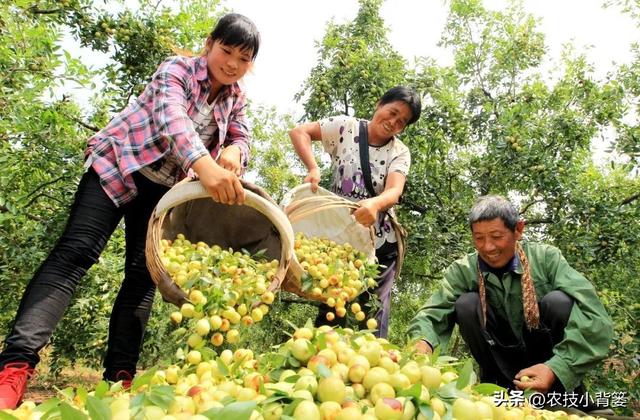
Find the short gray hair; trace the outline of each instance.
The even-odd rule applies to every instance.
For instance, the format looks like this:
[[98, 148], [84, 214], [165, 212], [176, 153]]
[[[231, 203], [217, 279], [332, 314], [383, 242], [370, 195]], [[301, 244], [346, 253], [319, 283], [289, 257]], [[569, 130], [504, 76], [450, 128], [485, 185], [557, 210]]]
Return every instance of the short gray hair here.
[[471, 209], [468, 217], [469, 227], [472, 228], [473, 224], [477, 222], [493, 220], [497, 218], [501, 219], [509, 230], [515, 231], [516, 225], [520, 217], [518, 212], [514, 205], [504, 197], [497, 195], [486, 195], [478, 198], [475, 202]]

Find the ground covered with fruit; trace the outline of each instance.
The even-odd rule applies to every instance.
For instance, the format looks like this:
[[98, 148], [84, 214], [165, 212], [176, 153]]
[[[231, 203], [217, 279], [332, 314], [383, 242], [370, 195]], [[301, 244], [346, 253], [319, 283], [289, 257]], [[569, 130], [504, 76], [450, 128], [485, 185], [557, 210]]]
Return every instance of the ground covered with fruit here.
[[[477, 384], [471, 362], [437, 354], [422, 355], [374, 336], [376, 321], [369, 318], [366, 330], [325, 326], [314, 328], [310, 321], [304, 326], [291, 325], [290, 339], [268, 352], [257, 355], [250, 349], [235, 346], [243, 330], [262, 320], [274, 299], [274, 291], [268, 290], [279, 262], [202, 243], [193, 244], [181, 235], [175, 241], [162, 241], [162, 262], [174, 281], [187, 293], [188, 300], [169, 317], [175, 327], [171, 339], [181, 343], [171, 362], [151, 368], [135, 378], [128, 389], [121, 383], [100, 382], [94, 387], [68, 387], [38, 404], [28, 399], [16, 409], [0, 412], [0, 419], [190, 419], [253, 420], [298, 419], [311, 420], [506, 419], [572, 419], [578, 417], [559, 411], [537, 410], [526, 404], [510, 404], [495, 397], [503, 389], [491, 384]], [[350, 302], [372, 285], [371, 268], [353, 249], [324, 241], [299, 237], [296, 248], [306, 274], [302, 280], [313, 294], [328, 300], [338, 317], [353, 317], [354, 325], [361, 325], [365, 314], [358, 304]]]

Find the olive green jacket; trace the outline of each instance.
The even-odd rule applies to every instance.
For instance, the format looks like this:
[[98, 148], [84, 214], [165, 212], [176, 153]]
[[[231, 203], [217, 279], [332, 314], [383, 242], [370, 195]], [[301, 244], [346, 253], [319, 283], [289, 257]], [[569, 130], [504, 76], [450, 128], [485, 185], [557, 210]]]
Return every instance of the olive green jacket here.
[[[563, 340], [554, 347], [552, 358], [545, 362], [567, 390], [573, 390], [589, 370], [606, 357], [613, 335], [612, 322], [598, 297], [592, 284], [582, 275], [570, 266], [557, 248], [548, 245], [522, 242], [523, 248], [528, 259], [538, 300], [553, 290], [560, 290], [573, 298], [574, 302]], [[410, 323], [409, 334], [412, 339], [426, 339], [433, 347], [440, 346], [446, 349], [455, 321], [454, 304], [462, 293], [478, 291], [477, 251], [454, 262], [446, 271], [440, 288], [419, 311]], [[515, 273], [506, 272], [501, 280], [491, 273], [484, 273], [487, 302], [497, 316], [507, 320], [516, 337], [522, 337], [524, 319], [520, 279], [523, 269], [519, 263]]]

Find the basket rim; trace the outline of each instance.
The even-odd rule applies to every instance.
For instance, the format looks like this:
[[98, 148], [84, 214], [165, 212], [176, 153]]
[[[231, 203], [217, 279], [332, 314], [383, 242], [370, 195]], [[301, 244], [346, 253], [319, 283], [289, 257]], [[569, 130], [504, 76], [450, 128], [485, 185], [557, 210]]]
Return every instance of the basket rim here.
[[[301, 279], [304, 271], [297, 258], [295, 252], [293, 252], [290, 264], [281, 289], [291, 292], [308, 299], [322, 302], [326, 302], [327, 297], [321, 296], [314, 296], [309, 293], [302, 291], [301, 284]], [[280, 205], [290, 222], [295, 216], [295, 210], [291, 212], [287, 210], [291, 206], [298, 200], [292, 200], [298, 192], [312, 189], [310, 183], [303, 183], [293, 188], [286, 193], [280, 203]], [[324, 188], [318, 186], [317, 194], [329, 197], [337, 196], [340, 202], [347, 200]], [[374, 228], [370, 226], [369, 230], [370, 237], [375, 251]], [[370, 263], [375, 259], [375, 255], [369, 257]], [[294, 231], [294, 240], [297, 232]], [[359, 206], [356, 201], [352, 203]]]
[[[209, 194], [197, 179], [176, 184], [158, 202], [149, 220], [145, 249], [147, 267], [164, 300], [174, 304], [178, 307], [187, 302], [187, 295], [171, 278], [160, 260], [159, 247], [162, 236], [162, 225], [165, 217], [171, 209], [192, 200], [204, 198], [211, 198]], [[245, 205], [253, 208], [264, 215], [274, 226], [280, 235], [281, 245], [281, 253], [277, 270], [267, 289], [274, 292], [281, 287], [289, 268], [293, 251], [294, 234], [291, 225], [279, 206], [273, 200], [265, 198], [262, 194], [268, 195], [259, 187], [253, 184], [242, 182], [245, 189]]]

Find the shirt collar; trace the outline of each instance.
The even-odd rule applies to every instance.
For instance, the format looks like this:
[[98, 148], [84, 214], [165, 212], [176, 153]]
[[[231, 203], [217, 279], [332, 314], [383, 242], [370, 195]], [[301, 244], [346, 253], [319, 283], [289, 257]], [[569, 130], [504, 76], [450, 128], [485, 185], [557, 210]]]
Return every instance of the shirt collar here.
[[[206, 56], [200, 56], [196, 59], [195, 66], [195, 75], [196, 79], [200, 82], [208, 81], [209, 76], [208, 74], [207, 61]], [[243, 91], [241, 84], [237, 82], [227, 87], [223, 87], [222, 91], [230, 89], [230, 93], [239, 96], [241, 95]]]
[[[512, 258], [508, 263], [504, 272], [513, 272], [517, 274], [522, 274], [522, 270], [519, 257], [516, 252]], [[493, 271], [498, 271], [489, 266], [478, 254], [478, 262], [480, 270], [484, 273], [495, 272]]]

